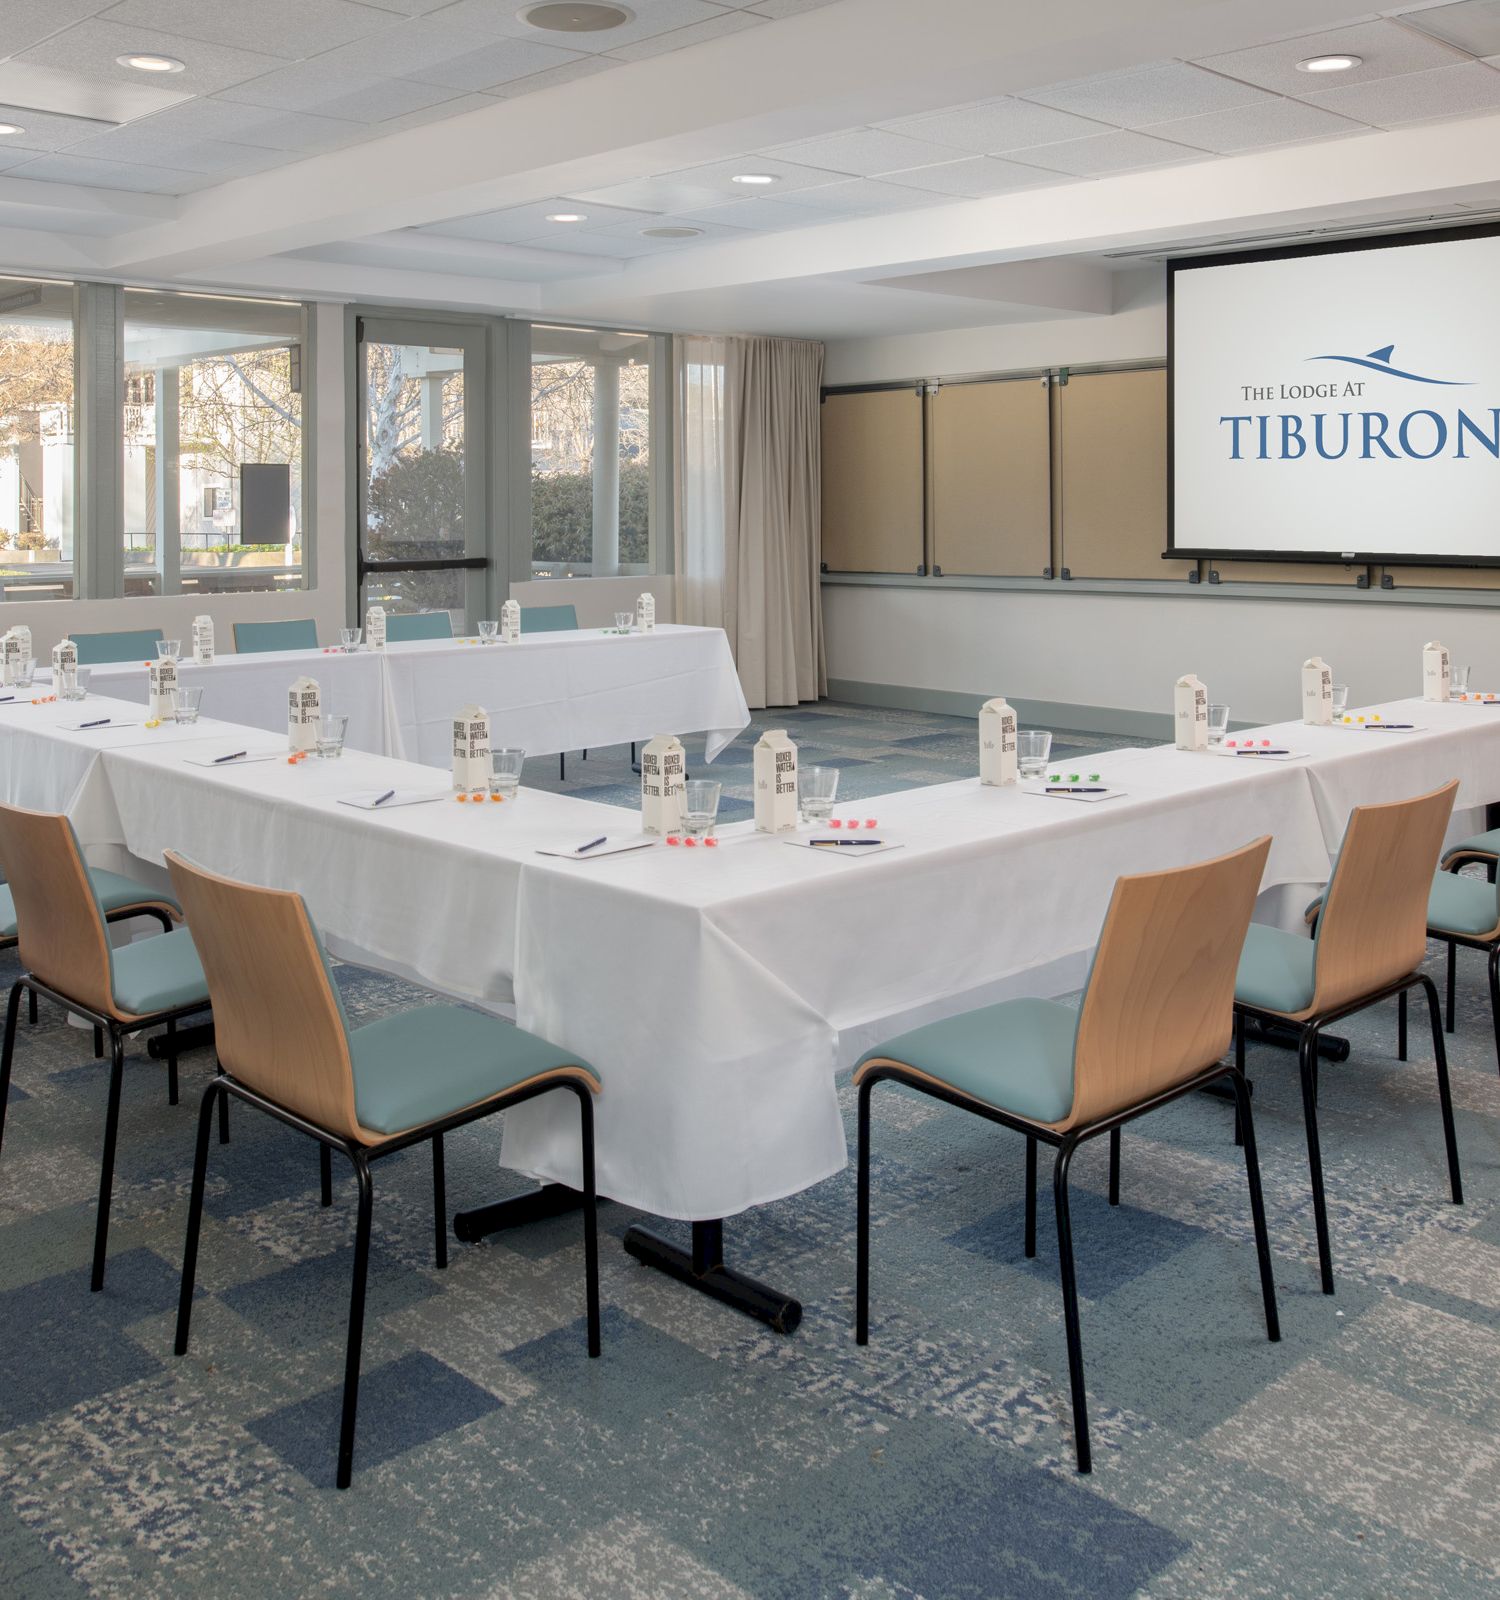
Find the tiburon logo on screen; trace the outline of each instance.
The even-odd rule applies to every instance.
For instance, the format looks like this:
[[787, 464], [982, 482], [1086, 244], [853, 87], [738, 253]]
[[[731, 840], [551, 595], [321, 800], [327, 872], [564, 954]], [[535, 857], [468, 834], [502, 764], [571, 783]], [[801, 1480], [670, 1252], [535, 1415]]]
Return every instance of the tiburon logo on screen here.
[[[1474, 447], [1500, 461], [1500, 406], [1475, 414], [1460, 407], [1448, 413], [1422, 406], [1406, 411], [1362, 408], [1358, 409], [1232, 413], [1219, 416], [1231, 460], [1300, 460], [1304, 458], [1383, 460], [1471, 459]], [[1342, 378], [1238, 385], [1245, 404], [1310, 401], [1353, 401], [1368, 406], [1384, 389], [1367, 379]], [[1397, 383], [1472, 388], [1472, 380], [1436, 377], [1399, 367], [1394, 362], [1395, 344], [1388, 344], [1361, 355], [1320, 354], [1305, 358], [1308, 362], [1335, 363], [1373, 373]]]

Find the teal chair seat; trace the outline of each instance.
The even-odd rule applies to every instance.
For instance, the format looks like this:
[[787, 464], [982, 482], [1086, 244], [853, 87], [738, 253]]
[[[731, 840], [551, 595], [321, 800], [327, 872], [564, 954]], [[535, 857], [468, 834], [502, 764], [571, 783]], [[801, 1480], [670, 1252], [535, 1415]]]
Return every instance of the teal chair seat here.
[[1445, 851], [1444, 860], [1458, 854], [1469, 854], [1500, 858], [1500, 829], [1485, 832], [1467, 839]]
[[[1481, 938], [1495, 933], [1500, 925], [1500, 894], [1495, 886], [1481, 879], [1440, 871], [1435, 874], [1429, 894], [1427, 913], [1427, 928]], [[1322, 903], [1321, 894], [1311, 902], [1306, 914], [1310, 921], [1314, 918]]]
[[1312, 1003], [1315, 990], [1315, 963], [1316, 945], [1313, 939], [1263, 924], [1250, 923], [1239, 963], [1235, 986], [1235, 999], [1239, 1002], [1271, 1011], [1293, 1014], [1306, 1010]]
[[445, 611], [393, 615], [386, 618], [386, 642], [403, 642], [421, 640], [450, 640], [454, 637], [451, 614]]
[[[143, 903], [160, 904], [176, 908], [176, 902], [171, 894], [153, 890], [134, 880], [116, 873], [90, 868], [88, 873], [101, 909], [106, 917], [129, 906]], [[0, 940], [14, 939], [18, 934], [12, 894], [8, 886], [0, 885]]]
[[571, 604], [550, 606], [521, 607], [521, 636], [536, 633], [562, 631], [576, 631], [579, 627], [575, 606]]
[[586, 1066], [579, 1058], [517, 1027], [460, 1006], [442, 1005], [414, 1009], [353, 1030], [348, 1034], [359, 1125], [374, 1132], [393, 1135], [423, 1125], [508, 1090], [537, 1075], [570, 1066]]
[[189, 930], [184, 928], [123, 946], [111, 951], [114, 1001], [124, 1011], [138, 1017], [186, 1007], [200, 1001], [206, 1008], [209, 998], [207, 981]]
[[263, 622], [237, 622], [233, 626], [236, 653], [259, 653], [275, 651], [315, 650], [319, 647], [315, 620], [309, 618]]
[[1006, 1001], [919, 1028], [885, 1042], [862, 1059], [893, 1059], [932, 1077], [970, 1097], [994, 1107], [1031, 1120], [1052, 1124], [1067, 1117], [1073, 1105], [1073, 1054], [1078, 1012], [1053, 1001], [1028, 998]]
[[85, 634], [73, 633], [71, 637], [77, 649], [77, 657], [80, 667], [115, 663], [155, 660], [156, 646], [165, 636], [160, 628], [141, 630]]

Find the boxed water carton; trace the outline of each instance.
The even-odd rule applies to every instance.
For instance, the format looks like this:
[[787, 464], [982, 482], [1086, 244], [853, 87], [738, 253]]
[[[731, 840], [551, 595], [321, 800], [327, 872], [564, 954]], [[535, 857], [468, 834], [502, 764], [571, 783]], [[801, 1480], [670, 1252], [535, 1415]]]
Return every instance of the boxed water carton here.
[[321, 719], [321, 703], [319, 683], [311, 677], [303, 676], [296, 679], [288, 690], [288, 748], [295, 753], [315, 748]]
[[21, 641], [13, 628], [0, 637], [0, 684], [7, 686], [16, 684], [21, 660]]
[[4, 682], [15, 683], [25, 662], [33, 658], [33, 644], [30, 627], [24, 624], [16, 624], [8, 632], [4, 655]]
[[1174, 691], [1174, 719], [1176, 748], [1185, 751], [1202, 751], [1208, 749], [1207, 691], [1205, 686], [1195, 675], [1189, 674], [1177, 679]]
[[638, 632], [647, 633], [654, 630], [656, 623], [656, 604], [654, 594], [644, 591], [638, 598], [636, 604], [636, 627]]
[[1304, 724], [1311, 726], [1330, 726], [1333, 719], [1332, 673], [1330, 667], [1320, 657], [1312, 657], [1304, 663], [1302, 669], [1302, 700]]
[[53, 677], [53, 693], [61, 693], [65, 685], [70, 686], [76, 675], [78, 664], [78, 653], [76, 643], [69, 638], [64, 638], [52, 647], [51, 657]]
[[1002, 696], [986, 701], [979, 714], [980, 765], [981, 784], [987, 786], [1003, 786], [1014, 784], [1017, 779], [1017, 715]]
[[198, 664], [210, 664], [214, 659], [215, 648], [214, 625], [211, 616], [200, 615], [194, 618], [191, 629], [193, 661]]
[[1445, 702], [1450, 698], [1451, 666], [1450, 652], [1440, 642], [1428, 642], [1422, 651], [1423, 700], [1434, 702]]
[[500, 640], [505, 643], [516, 642], [521, 636], [521, 608], [519, 602], [513, 599], [508, 599], [501, 605], [500, 628]]
[[491, 727], [487, 710], [475, 704], [467, 704], [460, 710], [453, 722], [452, 779], [454, 790], [459, 793], [484, 793], [488, 791], [491, 767]]
[[757, 831], [776, 834], [795, 832], [798, 819], [798, 791], [797, 748], [785, 730], [767, 730], [755, 746], [753, 761], [754, 797], [754, 818]]
[[157, 721], [174, 716], [173, 693], [178, 685], [178, 661], [172, 657], [157, 660], [148, 664], [148, 699], [149, 717]]
[[676, 833], [682, 827], [685, 798], [685, 753], [680, 741], [675, 735], [658, 735], [644, 746], [641, 757], [641, 791], [642, 831], [648, 835], [664, 836]]
[[365, 642], [370, 649], [384, 649], [386, 644], [386, 614], [383, 607], [373, 604], [367, 611], [365, 629]]

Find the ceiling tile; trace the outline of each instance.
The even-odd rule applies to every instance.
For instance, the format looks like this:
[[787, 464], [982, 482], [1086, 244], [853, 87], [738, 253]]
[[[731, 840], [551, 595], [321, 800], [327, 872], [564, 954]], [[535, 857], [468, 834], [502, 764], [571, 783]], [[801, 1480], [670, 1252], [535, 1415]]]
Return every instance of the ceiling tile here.
[[661, 213], [694, 210], [721, 203], [730, 198], [710, 185], [683, 181], [676, 177], [661, 177], [635, 180], [588, 191], [582, 191], [572, 197], [580, 202], [622, 206], [627, 208]]
[[1077, 176], [1088, 176], [1183, 163], [1204, 159], [1202, 152], [1132, 131], [1121, 130], [1087, 138], [1061, 142], [1028, 150], [1026, 160], [1036, 166]]
[[915, 138], [980, 154], [998, 154], [1039, 144], [1054, 143], [1103, 131], [1102, 124], [1033, 102], [1007, 97], [941, 112], [880, 124], [884, 128]]
[[0, 104], [0, 120], [20, 126], [24, 132], [0, 138], [0, 149], [40, 152], [62, 149], [110, 128], [110, 123], [82, 117], [55, 115], [16, 105]]
[[[732, 224], [729, 213], [722, 219], [701, 220], [655, 215], [641, 215], [627, 222], [617, 222], [590, 233], [590, 237], [600, 237], [615, 241], [633, 242], [643, 248], [632, 253], [655, 253], [692, 244], [746, 237], [754, 225], [739, 217], [737, 208], [725, 208], [734, 214]], [[690, 226], [699, 230], [694, 239], [678, 240], [643, 237], [643, 230]]]
[[[655, 221], [655, 214], [602, 205], [589, 205], [576, 200], [557, 198], [427, 225], [417, 231], [491, 242], [518, 243], [547, 236], [560, 249], [572, 249], [570, 241], [579, 232], [599, 230], [618, 223], [637, 223], [643, 227]], [[587, 219], [586, 224], [549, 224], [546, 219], [550, 213], [583, 212]]]
[[325, 53], [318, 62], [331, 69], [376, 78], [400, 78], [439, 85], [454, 90], [480, 90], [575, 60], [579, 52], [529, 40], [503, 38], [443, 22], [440, 17], [407, 20]]
[[1210, 152], [1224, 154], [1368, 131], [1366, 125], [1298, 101], [1275, 99], [1262, 103], [1149, 126], [1143, 131], [1149, 135]]
[[[813, 212], [810, 208], [773, 200], [749, 199], [736, 203], [722, 204], [657, 219], [654, 225], [669, 225], [676, 223], [714, 228], [720, 225], [760, 232], [771, 232], [810, 225], [828, 215]], [[827, 191], [806, 191], [806, 196]]]
[[200, 0], [123, 0], [101, 12], [103, 20], [123, 26], [153, 29], [187, 40], [206, 41], [295, 59], [326, 51], [398, 23], [398, 17], [350, 0], [253, 0], [253, 4], [205, 4]]
[[962, 153], [961, 149], [930, 143], [882, 130], [866, 128], [774, 148], [768, 154], [809, 166], [850, 175], [870, 176], [940, 161], [947, 155], [955, 157]]
[[800, 15], [833, 4], [836, 0], [754, 0], [753, 11], [768, 18], [779, 19]]
[[1408, 25], [1429, 33], [1477, 56], [1487, 57], [1500, 50], [1500, 0], [1460, 0], [1460, 3], [1440, 6], [1404, 16], [1402, 20]]
[[628, 8], [634, 14], [631, 20], [616, 28], [590, 33], [561, 33], [528, 25], [517, 13], [524, 8], [521, 0], [458, 0], [432, 15], [434, 20], [503, 36], [545, 43], [594, 54], [614, 53], [666, 33], [723, 18], [726, 8], [709, 0], [630, 0]]
[[309, 152], [330, 149], [376, 136], [371, 128], [361, 122], [295, 112], [276, 111], [205, 96], [131, 124], [131, 129], [169, 135], [182, 139], [214, 139], [268, 149]]
[[579, 56], [571, 61], [505, 83], [492, 86], [485, 92], [495, 97], [509, 99], [583, 78], [590, 77], [620, 65], [611, 58], [595, 56]]
[[1478, 62], [1469, 62], [1366, 84], [1354, 84], [1307, 95], [1309, 102], [1379, 127], [1392, 127], [1406, 123], [1464, 116], [1500, 108], [1500, 73]]
[[1450, 47], [1387, 20], [1377, 20], [1243, 50], [1201, 58], [1196, 65], [1300, 99], [1320, 80], [1295, 68], [1298, 61], [1325, 54], [1352, 54], [1361, 58], [1361, 65], [1338, 75], [1341, 86], [1387, 78], [1455, 63], [1463, 57]]
[[82, 159], [108, 161], [227, 176], [244, 176], [297, 160], [296, 154], [210, 139], [193, 139], [154, 129], [144, 122], [95, 136], [70, 149], [69, 155]]
[[8, 56], [17, 54], [74, 24], [96, 14], [102, 7], [103, 0], [5, 0], [0, 12], [0, 27], [3, 31], [3, 52]]
[[219, 96], [225, 100], [273, 109], [311, 111], [338, 119], [377, 123], [453, 100], [451, 89], [399, 79], [381, 79], [328, 68], [320, 59], [279, 67], [264, 76], [236, 86]]
[[980, 156], [886, 174], [891, 183], [953, 197], [981, 198], [1022, 188], [1057, 182], [1057, 173], [995, 158]]
[[10, 175], [17, 178], [143, 193], [182, 194], [211, 185], [218, 180], [208, 175], [153, 167], [78, 158], [70, 154], [53, 154], [40, 157], [13, 170]]
[[66, 29], [15, 58], [19, 63], [64, 71], [84, 78], [139, 84], [144, 74], [118, 64], [116, 57], [133, 52], [159, 53], [184, 59], [185, 71], [172, 75], [168, 86], [178, 93], [207, 94], [249, 80], [284, 64], [276, 57], [208, 43], [189, 43], [171, 35], [133, 26], [126, 28], [94, 18]]
[[1230, 108], [1266, 98], [1263, 91], [1181, 62], [1171, 62], [1141, 70], [1112, 74], [1026, 91], [1023, 98], [1105, 123], [1130, 128]]
[[687, 48], [764, 24], [768, 19], [743, 11], [728, 11], [712, 17], [632, 43], [628, 42], [610, 47], [610, 55], [626, 62], [641, 60]]
[[[0, 150], [0, 171], [7, 171], [12, 168], [37, 159], [37, 151], [7, 147]], [[14, 208], [6, 207], [7, 212]]]
[[[844, 175], [837, 172], [793, 162], [777, 156], [752, 154], [662, 174], [661, 181], [670, 181], [709, 191], [724, 200], [741, 197], [750, 189], [762, 198], [779, 198], [797, 190], [829, 184]], [[777, 182], [766, 186], [744, 185], [733, 182], [735, 174], [771, 174]]]
[[893, 182], [857, 177], [844, 182], [807, 190], [788, 196], [785, 203], [791, 206], [802, 206], [832, 215], [853, 215], [881, 210], [917, 209], [941, 202], [946, 197], [927, 191], [918, 191]]

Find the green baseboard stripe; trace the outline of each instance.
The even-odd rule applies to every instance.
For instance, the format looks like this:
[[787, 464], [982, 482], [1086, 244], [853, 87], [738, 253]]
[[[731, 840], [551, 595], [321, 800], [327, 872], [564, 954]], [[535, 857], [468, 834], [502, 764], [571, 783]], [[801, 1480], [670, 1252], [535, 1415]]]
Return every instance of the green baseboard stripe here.
[[[1152, 713], [1115, 708], [1008, 697], [1022, 725], [1158, 739], [1168, 743], [1175, 733], [1171, 713]], [[975, 717], [989, 695], [829, 678], [828, 698], [855, 704], [902, 710], [914, 710], [963, 717]]]

